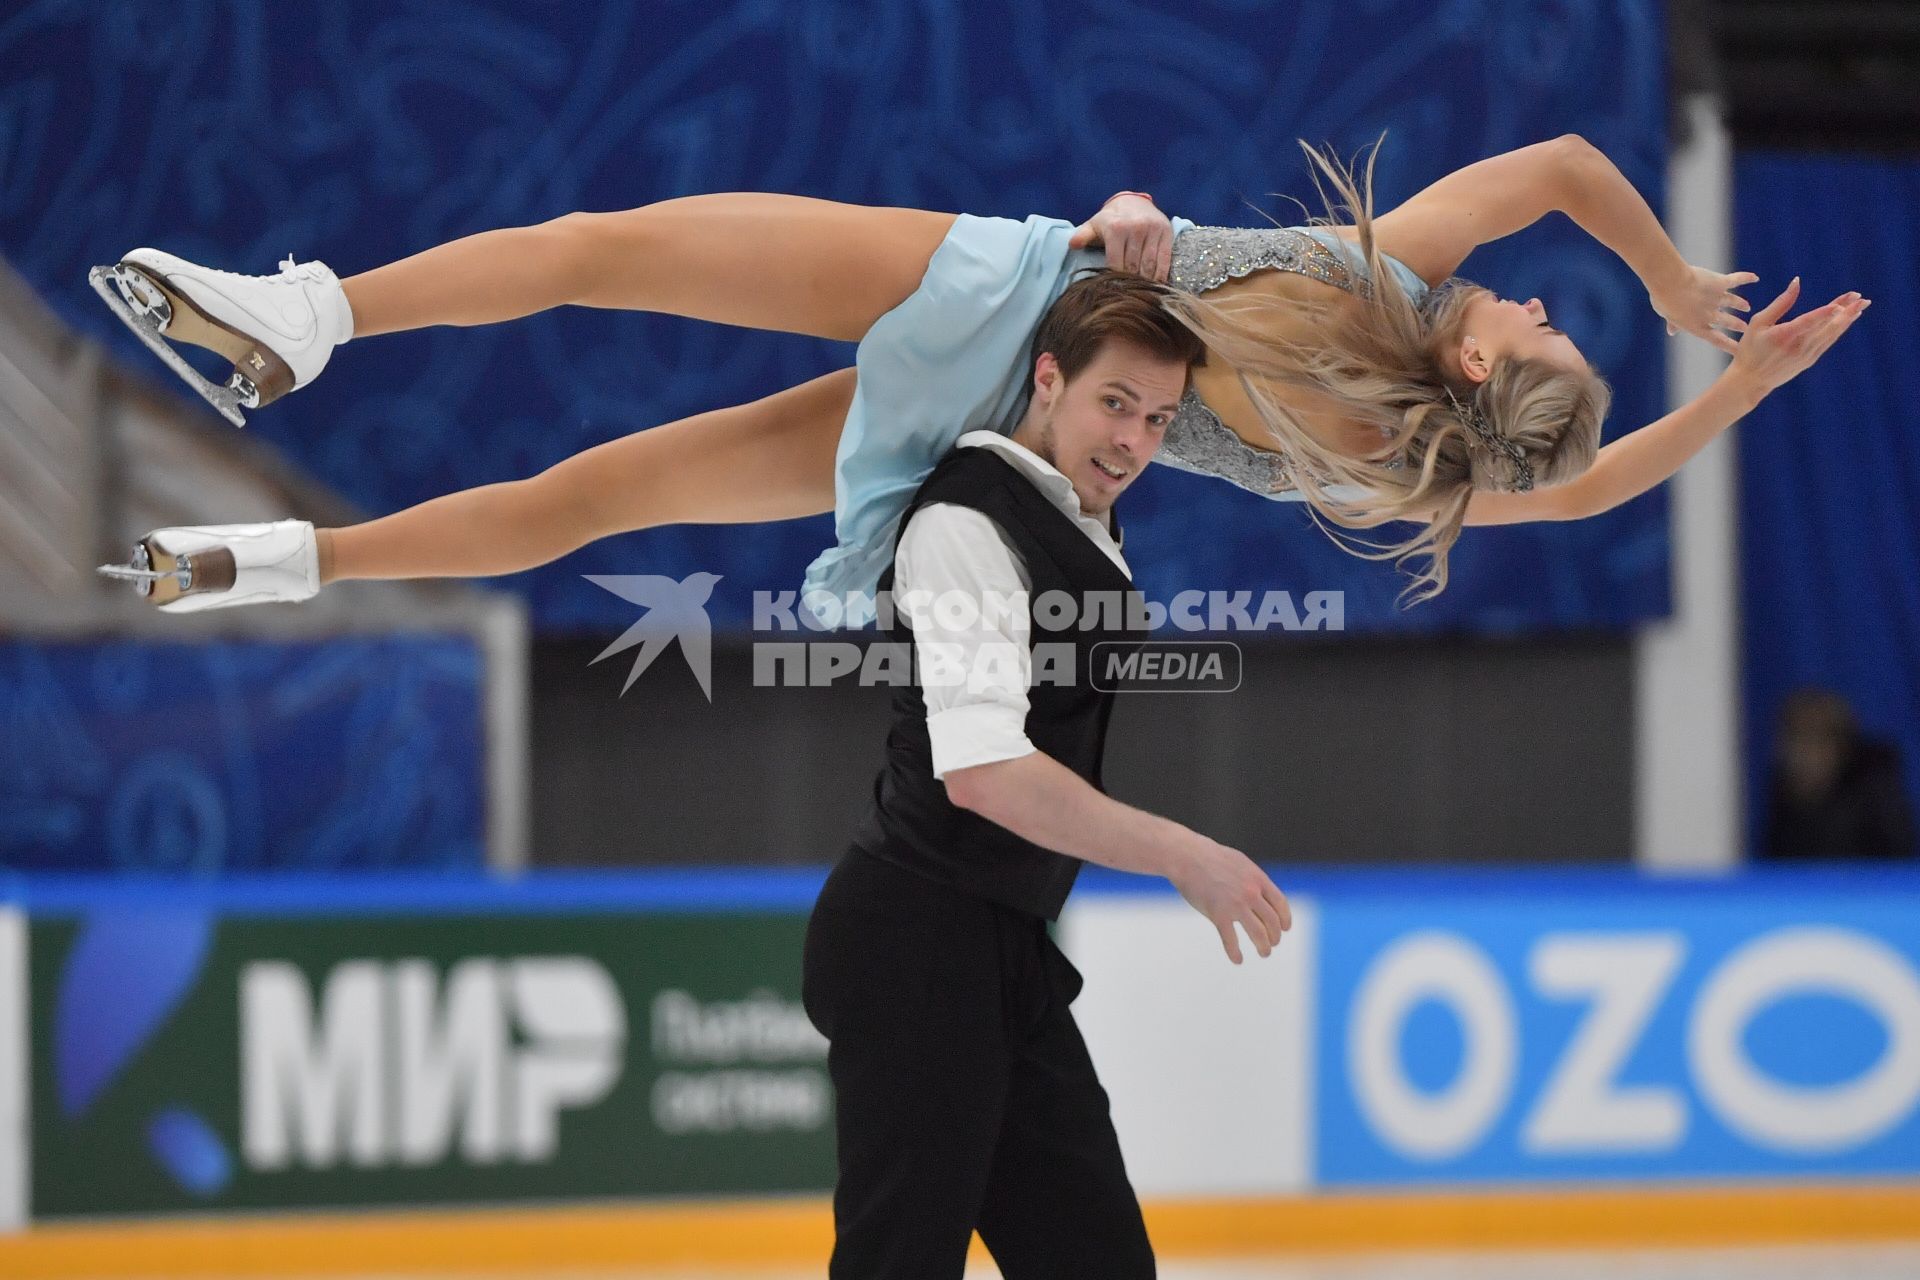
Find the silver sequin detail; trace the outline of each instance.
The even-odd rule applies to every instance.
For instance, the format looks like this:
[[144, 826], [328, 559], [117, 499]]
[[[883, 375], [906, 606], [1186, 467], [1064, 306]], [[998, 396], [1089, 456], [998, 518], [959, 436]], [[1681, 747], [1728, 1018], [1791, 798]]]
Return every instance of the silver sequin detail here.
[[[1307, 276], [1362, 297], [1371, 297], [1371, 283], [1355, 273], [1344, 259], [1308, 233], [1292, 228], [1224, 228], [1196, 227], [1175, 238], [1169, 282], [1187, 292], [1201, 294], [1259, 270], [1272, 269]], [[1221, 420], [1190, 387], [1169, 424], [1157, 459], [1181, 470], [1218, 477], [1241, 488], [1269, 497], [1296, 489], [1288, 460], [1283, 454], [1251, 446]], [[1404, 459], [1397, 454], [1382, 464], [1391, 470], [1404, 466]]]
[[1264, 268], [1304, 275], [1353, 294], [1357, 283], [1360, 297], [1371, 297], [1371, 284], [1363, 278], [1357, 279], [1345, 260], [1313, 236], [1294, 228], [1229, 228], [1196, 227], [1175, 238], [1169, 281], [1176, 287], [1195, 294], [1209, 292], [1231, 279], [1242, 278]]
[[1295, 487], [1284, 455], [1254, 447], [1224, 424], [1192, 388], [1188, 388], [1167, 428], [1157, 460], [1182, 470], [1218, 477], [1244, 489], [1263, 494], [1282, 493]]

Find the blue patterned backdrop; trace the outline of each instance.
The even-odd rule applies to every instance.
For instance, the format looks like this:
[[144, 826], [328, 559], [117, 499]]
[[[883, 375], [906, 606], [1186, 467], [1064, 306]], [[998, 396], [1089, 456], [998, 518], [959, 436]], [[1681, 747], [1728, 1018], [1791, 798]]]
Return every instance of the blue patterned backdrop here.
[[[757, 189], [1014, 216], [1037, 212], [1078, 219], [1123, 186], [1154, 191], [1164, 206], [1204, 222], [1255, 224], [1262, 208], [1294, 221], [1275, 193], [1309, 194], [1296, 135], [1351, 151], [1387, 129], [1378, 193], [1385, 206], [1468, 161], [1573, 130], [1599, 144], [1659, 208], [1666, 155], [1662, 10], [1656, 0], [1197, 0], [1163, 9], [1119, 0], [946, 0], [869, 4], [798, 0], [579, 0], [573, 3], [431, 0], [293, 4], [36, 0], [0, 20], [0, 248], [72, 320], [160, 382], [167, 376], [86, 291], [84, 269], [146, 243], [233, 270], [268, 271], [289, 252], [352, 273], [476, 230], [703, 191]], [[851, 361], [849, 347], [651, 317], [571, 309], [485, 330], [437, 329], [351, 345], [315, 386], [258, 415], [255, 430], [375, 513], [458, 488], [527, 475], [579, 449], [665, 420], [759, 396]], [[1181, 588], [1345, 588], [1355, 630], [1619, 627], [1668, 611], [1665, 497], [1658, 493], [1586, 523], [1468, 531], [1444, 597], [1403, 614], [1391, 604], [1404, 578], [1336, 551], [1294, 508], [1157, 468], [1125, 504], [1130, 546], [1147, 590], [1163, 599]], [[1618, 387], [1613, 434], [1649, 422], [1663, 406], [1661, 329], [1631, 273], [1560, 217], [1469, 262], [1466, 272], [1513, 296], [1539, 295]], [[797, 586], [803, 566], [831, 537], [822, 518], [754, 529], [672, 528], [610, 540], [512, 581], [547, 629], [624, 627], [631, 612], [582, 574], [718, 572], [717, 620], [740, 623], [754, 588]]]
[[471, 640], [457, 637], [334, 638], [320, 643], [228, 642], [169, 645], [120, 640], [50, 644], [0, 640], [0, 866], [42, 871], [112, 871], [190, 876], [249, 871], [478, 870], [485, 861], [483, 663]]

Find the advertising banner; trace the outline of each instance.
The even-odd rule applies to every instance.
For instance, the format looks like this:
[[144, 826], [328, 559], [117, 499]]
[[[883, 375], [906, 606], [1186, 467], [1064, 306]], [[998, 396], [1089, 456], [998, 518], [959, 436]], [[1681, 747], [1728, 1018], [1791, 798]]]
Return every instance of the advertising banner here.
[[1310, 1068], [1312, 1060], [1312, 967], [1318, 914], [1311, 900], [1293, 898], [1294, 925], [1277, 951], [1264, 960], [1247, 946], [1240, 967], [1230, 963], [1215, 930], [1177, 895], [1155, 891], [1078, 895], [1063, 916], [1059, 940], [1086, 981], [1073, 1009], [1107, 1093], [1131, 1180], [1142, 1197], [1301, 1193], [1311, 1188]]
[[[30, 922], [0, 915], [0, 1021], [12, 996], [18, 1035], [0, 1025], [0, 1216], [40, 1220], [89, 1215], [827, 1192], [833, 1184], [833, 1108], [824, 1047], [799, 1005], [800, 951], [817, 872], [608, 877], [566, 884], [338, 883], [303, 908], [294, 890], [27, 893]], [[1229, 964], [1214, 929], [1175, 894], [1130, 877], [1089, 873], [1060, 921], [1059, 940], [1086, 980], [1075, 1011], [1107, 1090], [1132, 1179], [1148, 1198], [1245, 1197], [1386, 1188], [1920, 1177], [1920, 879], [1776, 876], [1676, 886], [1626, 874], [1504, 876], [1400, 873], [1287, 875], [1296, 925], [1273, 956]]]
[[1672, 892], [1620, 880], [1594, 893], [1529, 893], [1496, 884], [1483, 894], [1360, 896], [1325, 904], [1320, 931], [1316, 1181], [1321, 1185], [1920, 1174], [1920, 895], [1862, 883], [1852, 890], [1775, 880]]
[[832, 1108], [822, 1040], [807, 1022], [797, 992], [803, 914], [226, 917], [190, 907], [127, 907], [32, 923], [33, 1201], [36, 1219], [71, 1215], [828, 1190], [832, 1184]]
[[27, 1087], [30, 1038], [27, 1033], [27, 918], [16, 908], [0, 903], [0, 1234], [24, 1227], [28, 1212], [29, 1146]]

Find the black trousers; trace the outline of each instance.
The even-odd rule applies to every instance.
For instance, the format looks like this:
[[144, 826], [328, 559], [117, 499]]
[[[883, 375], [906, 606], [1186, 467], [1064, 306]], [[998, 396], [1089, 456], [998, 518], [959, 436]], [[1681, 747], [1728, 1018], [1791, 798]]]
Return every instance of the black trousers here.
[[1049, 938], [1043, 920], [965, 895], [860, 851], [851, 851], [830, 874], [809, 920], [804, 953], [803, 999], [811, 1021], [830, 1041], [828, 1065], [836, 1094], [839, 1177], [834, 1198], [836, 1233], [830, 1280], [961, 1280], [971, 1233], [977, 1229], [1007, 1280], [1146, 1280], [1156, 1274], [1153, 1254], [1110, 1119], [1108, 1102], [1068, 1006], [1080, 988], [1080, 976]]

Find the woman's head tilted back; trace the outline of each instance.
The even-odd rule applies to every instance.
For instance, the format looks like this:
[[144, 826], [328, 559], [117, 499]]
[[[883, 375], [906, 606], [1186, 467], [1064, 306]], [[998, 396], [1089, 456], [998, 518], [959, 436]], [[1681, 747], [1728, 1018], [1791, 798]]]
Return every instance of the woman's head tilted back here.
[[1524, 469], [1534, 488], [1564, 484], [1590, 468], [1598, 450], [1601, 427], [1611, 400], [1611, 390], [1569, 337], [1555, 327], [1537, 298], [1522, 302], [1505, 299], [1478, 285], [1461, 282], [1439, 291], [1427, 308], [1428, 355], [1452, 406], [1463, 406], [1469, 429], [1473, 412], [1514, 448], [1494, 447], [1473, 474], [1473, 490], [1519, 489], [1515, 472]]
[[[1421, 520], [1426, 527], [1404, 541], [1379, 546], [1333, 535], [1347, 549], [1370, 559], [1425, 557], [1426, 564], [1409, 591], [1415, 603], [1437, 594], [1447, 584], [1447, 559], [1475, 491], [1522, 491], [1565, 483], [1592, 466], [1610, 396], [1607, 384], [1534, 302], [1516, 304], [1465, 281], [1449, 281], [1420, 302], [1409, 296], [1385, 265], [1373, 235], [1371, 193], [1376, 145], [1359, 177], [1305, 143], [1302, 147], [1333, 190], [1327, 201], [1332, 223], [1346, 212], [1357, 229], [1371, 282], [1351, 306], [1325, 309], [1306, 342], [1276, 342], [1258, 317], [1271, 307], [1303, 304], [1246, 296], [1225, 305], [1183, 295], [1173, 305], [1214, 351], [1237, 369], [1277, 448], [1289, 456], [1295, 481], [1316, 514], [1347, 529], [1372, 528], [1394, 520]], [[1329, 396], [1348, 420], [1377, 429], [1392, 445], [1372, 458], [1352, 458], [1321, 444], [1283, 402], [1289, 387]]]

